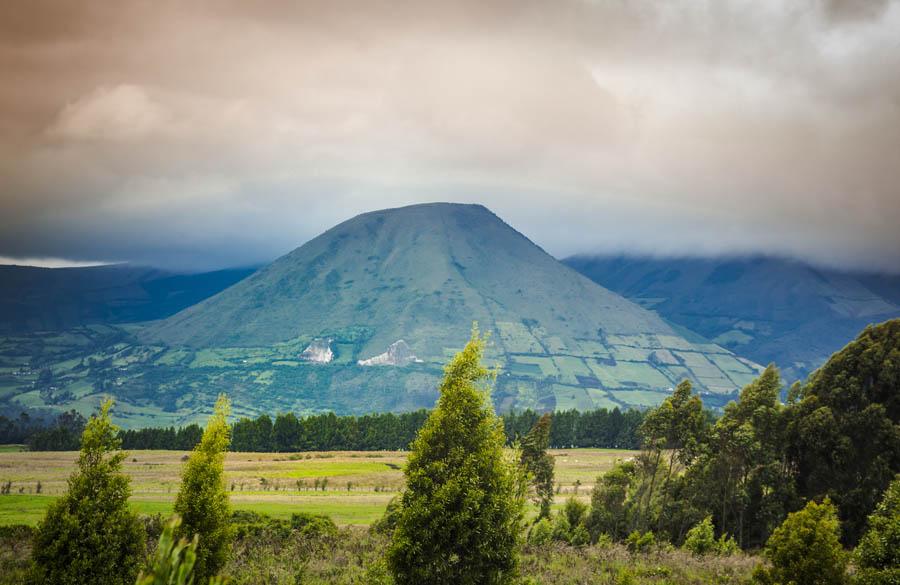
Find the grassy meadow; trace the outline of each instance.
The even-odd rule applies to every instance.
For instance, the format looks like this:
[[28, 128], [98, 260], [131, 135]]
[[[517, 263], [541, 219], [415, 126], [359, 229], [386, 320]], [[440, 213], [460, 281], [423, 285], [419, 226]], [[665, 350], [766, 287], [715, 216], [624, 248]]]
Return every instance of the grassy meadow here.
[[[301, 511], [328, 515], [340, 526], [367, 526], [380, 517], [391, 498], [403, 487], [402, 467], [406, 458], [406, 452], [309, 452], [305, 453], [228, 453], [225, 464], [226, 480], [234, 509], [254, 511], [278, 518], [289, 518], [292, 512]], [[48, 504], [66, 490], [66, 479], [74, 469], [78, 452], [31, 452], [0, 446], [0, 485], [11, 482], [8, 495], [0, 495], [0, 526], [18, 524], [35, 525], [42, 517]], [[142, 514], [170, 513], [179, 484], [182, 465], [187, 451], [131, 451], [125, 461], [124, 470], [132, 480], [132, 506]], [[557, 505], [561, 505], [565, 497], [577, 495], [587, 501], [595, 478], [610, 468], [615, 461], [632, 457], [637, 452], [621, 450], [572, 449], [550, 451], [556, 457]]]

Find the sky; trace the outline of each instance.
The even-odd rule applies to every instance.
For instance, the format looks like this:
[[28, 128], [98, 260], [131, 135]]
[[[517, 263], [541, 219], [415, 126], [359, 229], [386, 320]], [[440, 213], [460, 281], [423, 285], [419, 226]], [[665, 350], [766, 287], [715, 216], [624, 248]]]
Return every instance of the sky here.
[[0, 260], [69, 265], [127, 261], [182, 270], [265, 263], [359, 212], [429, 201], [481, 202], [552, 254], [611, 253], [666, 255], [773, 254], [844, 268], [900, 272], [900, 0], [669, 0], [594, 0], [326, 1], [321, 2], [6, 0], [0, 26]]

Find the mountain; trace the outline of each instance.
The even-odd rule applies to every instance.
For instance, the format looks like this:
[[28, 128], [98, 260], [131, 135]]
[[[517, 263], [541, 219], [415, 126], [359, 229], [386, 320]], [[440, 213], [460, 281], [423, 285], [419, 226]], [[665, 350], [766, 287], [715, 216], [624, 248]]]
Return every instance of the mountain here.
[[140, 326], [96, 328], [7, 339], [0, 346], [0, 405], [90, 411], [105, 394], [117, 396], [117, 420], [126, 427], [187, 422], [203, 415], [220, 391], [230, 394], [238, 415], [278, 411], [356, 413], [407, 410], [433, 406], [444, 364], [469, 338], [473, 321], [492, 335], [487, 357], [499, 369], [493, 395], [496, 408], [554, 410], [649, 406], [660, 402], [680, 379], [691, 378], [708, 403], [722, 404], [755, 376], [760, 366], [675, 325], [563, 265], [483, 206], [441, 203], [378, 211], [357, 216], [331, 229], [224, 290], [165, 319]]
[[755, 364], [737, 360], [723, 349], [696, 337], [690, 341], [659, 317], [567, 268], [483, 206], [437, 203], [365, 213], [336, 226], [230, 288], [147, 329], [141, 335], [144, 342], [196, 349], [215, 347], [265, 347], [277, 344], [329, 342], [332, 352], [302, 350], [359, 365], [389, 363], [401, 340], [406, 360], [434, 367], [444, 363], [468, 338], [473, 321], [495, 334], [491, 356], [505, 370], [498, 385], [507, 406], [590, 407], [594, 405], [643, 404], [660, 399], [645, 392], [665, 390], [686, 375], [693, 378], [702, 391], [729, 395], [753, 375]]
[[762, 364], [777, 363], [788, 381], [803, 378], [851, 340], [867, 325], [900, 316], [900, 276], [858, 273], [818, 268], [801, 262], [768, 257], [712, 259], [692, 258], [655, 258], [616, 256], [577, 256], [563, 260], [566, 264], [598, 283], [654, 311], [667, 320], [696, 332], [740, 355]]
[[0, 265], [0, 333], [16, 333], [70, 329], [92, 324], [126, 323], [161, 319], [192, 305], [230, 286], [252, 273], [253, 268], [242, 268], [195, 274], [177, 274], [152, 268], [121, 265], [54, 269], [25, 266]]

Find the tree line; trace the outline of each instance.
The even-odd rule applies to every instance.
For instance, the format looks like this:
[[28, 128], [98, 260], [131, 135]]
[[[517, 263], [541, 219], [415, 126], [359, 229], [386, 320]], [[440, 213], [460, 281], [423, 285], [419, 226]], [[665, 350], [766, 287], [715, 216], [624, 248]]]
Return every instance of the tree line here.
[[[407, 449], [430, 414], [427, 409], [403, 413], [382, 413], [357, 416], [340, 416], [330, 413], [299, 417], [292, 413], [281, 413], [273, 418], [265, 414], [255, 418], [244, 417], [234, 422], [231, 428], [231, 450], [241, 452], [285, 452], [341, 450], [364, 451]], [[570, 410], [554, 413], [548, 440], [551, 448], [603, 448], [638, 449], [642, 441], [638, 432], [644, 417], [643, 411], [614, 409], [585, 411]], [[77, 450], [85, 422], [84, 416], [73, 411], [59, 415], [54, 424], [36, 423], [24, 415], [17, 420], [0, 417], [0, 443], [25, 443], [33, 451]], [[123, 449], [192, 450], [201, 439], [202, 429], [197, 423], [179, 427], [154, 427], [120, 430]], [[507, 443], [511, 445], [525, 436], [542, 415], [531, 410], [503, 414], [501, 418]]]

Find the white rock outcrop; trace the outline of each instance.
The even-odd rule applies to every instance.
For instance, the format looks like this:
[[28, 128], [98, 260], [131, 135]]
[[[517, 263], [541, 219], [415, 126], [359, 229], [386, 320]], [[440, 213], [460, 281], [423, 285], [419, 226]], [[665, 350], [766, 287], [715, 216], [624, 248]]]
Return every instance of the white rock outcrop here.
[[400, 339], [390, 345], [386, 352], [357, 362], [361, 366], [405, 366], [411, 363], [419, 363], [423, 361], [415, 356], [409, 346], [404, 340]]
[[316, 338], [300, 353], [299, 358], [305, 361], [326, 364], [331, 362], [334, 358], [334, 353], [331, 348], [332, 338]]

